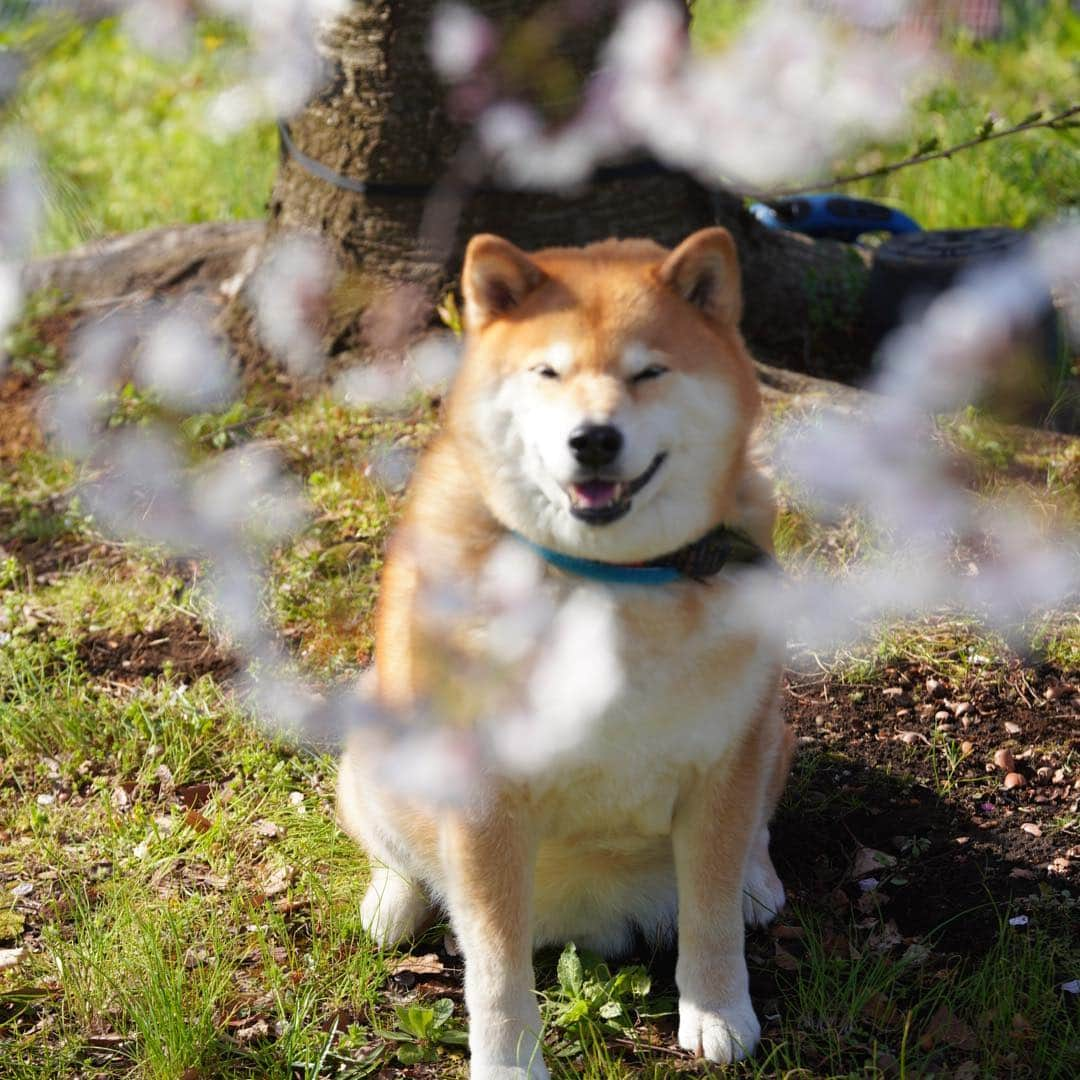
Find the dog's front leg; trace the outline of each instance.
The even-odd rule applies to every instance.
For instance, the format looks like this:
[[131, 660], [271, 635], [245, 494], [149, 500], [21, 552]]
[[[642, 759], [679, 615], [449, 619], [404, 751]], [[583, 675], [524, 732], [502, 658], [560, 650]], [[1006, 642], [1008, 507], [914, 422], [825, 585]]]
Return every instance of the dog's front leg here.
[[758, 836], [764, 783], [750, 748], [744, 747], [727, 761], [700, 774], [679, 802], [672, 833], [678, 890], [678, 957], [675, 977], [679, 991], [679, 1045], [713, 1062], [728, 1063], [752, 1054], [760, 1035], [760, 1026], [750, 1000], [744, 948], [743, 877], [749, 849]]
[[509, 799], [495, 798], [480, 811], [459, 813], [444, 824], [443, 843], [449, 913], [465, 958], [465, 997], [470, 1027], [471, 1080], [548, 1080], [540, 1043], [541, 1021], [534, 986], [532, 955], [532, 893], [536, 843], [528, 813]]

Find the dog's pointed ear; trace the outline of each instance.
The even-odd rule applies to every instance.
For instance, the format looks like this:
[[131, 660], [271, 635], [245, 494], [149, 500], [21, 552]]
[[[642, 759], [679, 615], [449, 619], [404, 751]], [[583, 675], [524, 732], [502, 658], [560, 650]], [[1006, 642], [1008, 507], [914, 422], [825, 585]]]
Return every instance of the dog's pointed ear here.
[[522, 251], [510, 242], [492, 234], [481, 234], [472, 238], [467, 246], [462, 273], [462, 288], [465, 304], [465, 324], [469, 330], [478, 330], [496, 319], [511, 313], [545, 278], [544, 272]]
[[725, 228], [713, 227], [695, 232], [681, 243], [662, 263], [658, 273], [660, 281], [712, 320], [724, 324], [738, 325], [742, 312], [741, 278], [736, 248], [730, 233]]

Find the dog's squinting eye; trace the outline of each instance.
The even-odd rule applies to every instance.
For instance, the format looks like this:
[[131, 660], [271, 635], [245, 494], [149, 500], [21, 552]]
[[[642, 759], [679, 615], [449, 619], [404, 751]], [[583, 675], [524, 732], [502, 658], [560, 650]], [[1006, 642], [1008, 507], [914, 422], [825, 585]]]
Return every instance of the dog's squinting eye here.
[[555, 369], [546, 365], [542, 365], [532, 369], [534, 373], [545, 379], [559, 379], [559, 374]]
[[629, 381], [634, 384], [656, 379], [666, 373], [670, 369], [658, 364], [652, 364], [631, 376]]

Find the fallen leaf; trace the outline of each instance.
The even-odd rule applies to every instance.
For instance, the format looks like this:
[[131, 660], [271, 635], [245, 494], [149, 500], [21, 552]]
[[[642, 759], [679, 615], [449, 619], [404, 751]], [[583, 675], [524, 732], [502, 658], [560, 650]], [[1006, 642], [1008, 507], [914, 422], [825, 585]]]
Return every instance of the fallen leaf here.
[[774, 959], [776, 964], [780, 969], [791, 972], [797, 971], [799, 967], [799, 962], [797, 958], [785, 949], [777, 942], [774, 947]]
[[874, 876], [872, 872], [894, 866], [897, 861], [895, 857], [881, 851], [867, 847], [859, 847], [856, 852], [850, 875], [851, 880], [858, 880]]
[[266, 819], [261, 819], [254, 824], [253, 828], [257, 835], [267, 838], [272, 839], [280, 837], [284, 831], [281, 826], [270, 820]]
[[895, 1024], [899, 1016], [896, 1006], [881, 992], [877, 991], [866, 1002], [861, 1010], [864, 1015], [880, 1024], [889, 1025]]
[[192, 810], [199, 810], [209, 801], [212, 791], [211, 783], [199, 782], [179, 786], [175, 788], [175, 795], [184, 806]]
[[270, 1028], [268, 1023], [265, 1019], [259, 1018], [252, 1023], [235, 1031], [233, 1037], [237, 1043], [244, 1045], [259, 1040], [268, 1038], [270, 1034]]
[[408, 972], [418, 977], [438, 975], [445, 973], [445, 967], [437, 954], [432, 953], [419, 956], [404, 956], [388, 965], [388, 971], [390, 975], [397, 975]]
[[1025, 822], [1020, 825], [1021, 830], [1035, 837], [1042, 837], [1042, 832], [1041, 827], [1034, 823], [1030, 822]]
[[926, 1050], [930, 1050], [936, 1045], [944, 1045], [956, 1049], [974, 1049], [977, 1044], [973, 1031], [968, 1025], [954, 1015], [947, 1004], [942, 1003], [931, 1017], [919, 1041], [919, 1045]]
[[213, 823], [196, 809], [188, 809], [184, 815], [184, 823], [194, 831], [201, 834], [209, 831], [212, 827]]
[[887, 951], [903, 943], [903, 939], [895, 920], [889, 919], [870, 935], [866, 943], [869, 948], [879, 951]]
[[283, 865], [272, 872], [267, 879], [263, 889], [264, 895], [268, 898], [285, 892], [295, 875], [295, 869], [288, 865]]

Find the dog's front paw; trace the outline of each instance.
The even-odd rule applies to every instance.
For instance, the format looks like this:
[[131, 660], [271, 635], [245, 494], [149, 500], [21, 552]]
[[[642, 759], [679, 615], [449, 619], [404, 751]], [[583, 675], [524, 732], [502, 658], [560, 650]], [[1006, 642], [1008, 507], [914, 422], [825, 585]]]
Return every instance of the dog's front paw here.
[[679, 1003], [679, 1046], [713, 1062], [726, 1064], [740, 1060], [752, 1054], [760, 1037], [760, 1025], [748, 996], [731, 1006], [711, 1008], [704, 1008], [684, 996]]
[[766, 926], [774, 920], [786, 903], [786, 892], [766, 851], [763, 861], [758, 859], [752, 863], [747, 872], [743, 888], [743, 913], [744, 923], [748, 926]]
[[419, 888], [407, 879], [382, 867], [375, 867], [372, 872], [372, 878], [361, 904], [360, 917], [362, 927], [380, 948], [389, 948], [416, 935], [429, 915], [428, 902]]

